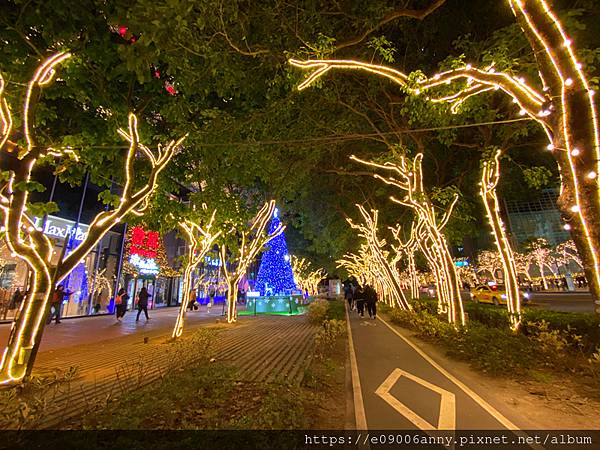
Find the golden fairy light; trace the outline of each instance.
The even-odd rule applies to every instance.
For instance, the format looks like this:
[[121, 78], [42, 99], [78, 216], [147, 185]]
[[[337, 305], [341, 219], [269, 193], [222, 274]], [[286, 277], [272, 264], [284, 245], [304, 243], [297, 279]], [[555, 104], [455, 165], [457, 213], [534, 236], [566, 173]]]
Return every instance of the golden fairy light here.
[[456, 323], [465, 324], [465, 319], [456, 269], [445, 238], [441, 231], [447, 223], [458, 199], [457, 194], [440, 219], [436, 215], [435, 210], [425, 191], [423, 183], [422, 162], [423, 154], [419, 153], [411, 163], [402, 155], [399, 165], [389, 162], [380, 164], [363, 160], [354, 156], [350, 156], [353, 160], [371, 167], [389, 172], [390, 176], [385, 177], [374, 173], [374, 177], [405, 192], [403, 198], [390, 197], [392, 201], [412, 209], [415, 214], [418, 225], [415, 231], [418, 242], [430, 265], [434, 270], [438, 284], [438, 298], [441, 312], [446, 313], [449, 323]]
[[[480, 192], [491, 228], [498, 254], [504, 276], [506, 303], [509, 315], [511, 328], [515, 331], [519, 327], [521, 320], [520, 293], [516, 266], [513, 254], [500, 213], [500, 205], [497, 193], [497, 187], [500, 177], [500, 162], [501, 150], [498, 148], [492, 160], [484, 162], [480, 185]], [[492, 269], [494, 278], [495, 280], [495, 270]]]
[[350, 226], [358, 231], [359, 236], [365, 239], [376, 261], [378, 269], [382, 271], [384, 282], [389, 288], [389, 294], [393, 299], [396, 306], [402, 309], [408, 310], [412, 309], [404, 294], [399, 282], [399, 275], [395, 267], [389, 262], [387, 253], [384, 249], [387, 241], [379, 239], [377, 235], [378, 217], [378, 210], [372, 210], [370, 214], [362, 205], [356, 204], [363, 219], [363, 223], [354, 223], [351, 219], [347, 219]]
[[[281, 223], [269, 234], [265, 233], [269, 221], [275, 210], [275, 201], [271, 200], [263, 205], [253, 219], [249, 228], [245, 228], [238, 230], [240, 238], [236, 249], [228, 249], [226, 244], [221, 245], [220, 250], [221, 265], [227, 285], [227, 319], [228, 323], [236, 322], [237, 318], [236, 301], [239, 284], [251, 264], [259, 253], [267, 243], [279, 235], [286, 229]], [[237, 257], [228, 257], [228, 254], [233, 254], [234, 251]]]
[[290, 261], [291, 264], [295, 282], [300, 290], [308, 292], [309, 295], [313, 296], [318, 294], [318, 285], [326, 276], [326, 271], [321, 268], [313, 270], [309, 261], [304, 258], [299, 258], [292, 254]]
[[[527, 116], [536, 121], [544, 130], [548, 138], [547, 149], [553, 152], [561, 172], [561, 193], [558, 206], [575, 233], [579, 253], [585, 263], [585, 270], [594, 293], [600, 296], [600, 226], [600, 186], [597, 175], [600, 171], [600, 138], [596, 106], [594, 100], [594, 93], [583, 70], [583, 64], [577, 59], [573, 42], [546, 0], [506, 0], [534, 51], [542, 90], [537, 89], [523, 77], [495, 70], [494, 63], [481, 68], [471, 64], [422, 79], [415, 85], [408, 84], [408, 77], [403, 73], [391, 68], [350, 60], [317, 60], [303, 61], [291, 59], [289, 63], [304, 70], [314, 70], [297, 88], [303, 90], [332, 69], [359, 70], [385, 77], [398, 84], [415, 96], [427, 92], [427, 99], [433, 102], [448, 103], [454, 113], [469, 98], [489, 91], [499, 91], [511, 96], [520, 115]], [[436, 95], [436, 87], [453, 86], [457, 91], [449, 95]]]
[[537, 238], [529, 243], [527, 255], [530, 261], [530, 265], [535, 265], [540, 273], [542, 284], [544, 289], [548, 289], [549, 285], [545, 273], [547, 268], [552, 273], [553, 271], [551, 266], [552, 260], [552, 254], [547, 241], [545, 238]]
[[394, 228], [390, 228], [396, 241], [396, 245], [392, 246], [399, 257], [405, 256], [407, 263], [407, 274], [412, 300], [419, 300], [419, 286], [420, 286], [417, 274], [415, 259], [415, 255], [419, 247], [416, 235], [416, 225], [413, 221], [411, 225], [410, 238], [405, 242], [402, 241], [400, 224]]
[[187, 243], [187, 252], [183, 277], [183, 291], [182, 300], [172, 335], [173, 338], [180, 337], [183, 332], [185, 316], [190, 299], [190, 294], [192, 290], [192, 277], [193, 273], [201, 262], [203, 262], [206, 254], [213, 246], [216, 239], [221, 235], [221, 231], [213, 232], [211, 230], [214, 224], [216, 210], [214, 210], [207, 225], [204, 227], [192, 220], [186, 219], [179, 223], [179, 227]]
[[[53, 244], [35, 225], [33, 217], [27, 210], [29, 191], [17, 187], [32, 181], [32, 174], [43, 158], [56, 157], [70, 158], [77, 162], [79, 158], [71, 148], [62, 149], [48, 148], [35, 145], [35, 135], [32, 129], [32, 113], [31, 102], [39, 97], [42, 88], [50, 83], [56, 74], [55, 67], [70, 57], [70, 53], [62, 52], [48, 58], [40, 65], [27, 87], [23, 109], [23, 133], [13, 130], [12, 114], [4, 95], [4, 80], [0, 75], [0, 116], [2, 135], [0, 139], [0, 151], [16, 154], [17, 160], [14, 169], [8, 171], [8, 178], [0, 190], [0, 212], [6, 244], [13, 254], [25, 261], [32, 273], [31, 286], [29, 292], [13, 322], [7, 346], [3, 354], [0, 369], [0, 384], [8, 384], [22, 380], [32, 369], [36, 351], [41, 339], [45, 318], [49, 311], [49, 302], [54, 286], [65, 278], [85, 257], [111, 228], [123, 220], [127, 214], [141, 215], [148, 206], [148, 200], [156, 188], [158, 176], [181, 145], [184, 138], [173, 141], [153, 152], [139, 142], [136, 115], [130, 114], [128, 120], [128, 131], [118, 130], [130, 143], [124, 161], [125, 184], [118, 207], [99, 213], [93, 220], [84, 239], [56, 266], [51, 263]], [[151, 167], [147, 181], [140, 186], [135, 186], [134, 156], [139, 153], [145, 156]], [[19, 143], [22, 135], [25, 139], [25, 146]], [[67, 234], [64, 249], [69, 238]]]

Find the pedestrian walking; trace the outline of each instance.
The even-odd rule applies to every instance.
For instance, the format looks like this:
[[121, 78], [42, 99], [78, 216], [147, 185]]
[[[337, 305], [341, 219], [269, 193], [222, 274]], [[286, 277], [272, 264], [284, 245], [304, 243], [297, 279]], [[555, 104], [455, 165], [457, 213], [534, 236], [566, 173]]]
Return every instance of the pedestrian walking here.
[[143, 311], [147, 320], [149, 320], [148, 311], [147, 309], [148, 305], [148, 300], [150, 295], [144, 285], [138, 293], [138, 301], [137, 303], [138, 311], [136, 319], [136, 323], [138, 321], [141, 313]]
[[127, 304], [129, 296], [124, 288], [121, 288], [118, 292], [117, 296], [115, 297], [116, 315], [116, 319], [119, 323], [125, 314], [127, 309]]
[[187, 306], [190, 311], [194, 310], [198, 310], [198, 308], [196, 305], [197, 296], [197, 292], [195, 288], [192, 288], [189, 293], [188, 304], [188, 306]]
[[50, 308], [51, 306], [51, 312], [47, 320], [47, 324], [50, 324], [54, 317], [57, 324], [61, 323], [60, 318], [61, 309], [63, 300], [65, 295], [64, 285], [61, 284], [57, 287], [52, 295], [51, 303]]
[[371, 285], [366, 285], [364, 288], [364, 295], [368, 313], [371, 319], [376, 319], [376, 304], [378, 300], [377, 292], [375, 290]]
[[24, 295], [21, 291], [20, 288], [17, 288], [13, 295], [9, 304], [9, 308], [10, 310], [17, 309], [19, 308], [22, 301], [23, 301]]
[[352, 310], [353, 308], [353, 288], [352, 283], [349, 279], [344, 282], [344, 298], [347, 300], [349, 309]]
[[356, 305], [357, 311], [360, 317], [364, 317], [365, 301], [364, 289], [361, 286], [357, 284], [354, 293], [354, 301]]
[[209, 307], [215, 306], [214, 305], [214, 299], [216, 294], [216, 290], [214, 284], [210, 284], [209, 287], [208, 291], [209, 299]]

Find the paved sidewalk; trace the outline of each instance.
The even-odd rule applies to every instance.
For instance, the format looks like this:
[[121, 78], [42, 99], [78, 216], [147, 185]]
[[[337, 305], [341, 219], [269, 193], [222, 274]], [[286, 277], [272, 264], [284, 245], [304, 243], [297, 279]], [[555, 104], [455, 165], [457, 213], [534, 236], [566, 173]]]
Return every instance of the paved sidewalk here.
[[155, 312], [148, 323], [142, 318], [136, 323], [134, 314], [128, 314], [124, 323], [116, 323], [114, 317], [105, 317], [74, 319], [49, 326], [34, 367], [34, 374], [42, 375], [77, 367], [76, 377], [65, 390], [50, 399], [56, 411], [40, 420], [36, 427], [52, 427], [105, 403], [108, 398], [115, 398], [130, 390], [152, 383], [168, 373], [193, 364], [206, 355], [205, 347], [194, 351], [197, 346], [207, 346], [207, 340], [194, 341], [194, 330], [204, 327], [213, 329], [216, 337], [208, 352], [217, 360], [236, 367], [240, 382], [283, 382], [298, 386], [312, 357], [315, 327], [309, 324], [304, 316], [241, 316], [237, 324], [216, 323], [220, 316], [220, 310], [207, 314], [205, 310], [188, 314], [186, 326], [181, 341], [191, 342], [181, 347], [169, 341], [177, 310], [171, 309]]
[[[44, 333], [40, 347], [40, 352], [71, 347], [83, 344], [97, 343], [101, 341], [113, 339], [133, 334], [154, 335], [157, 331], [161, 334], [165, 334], [169, 326], [173, 329], [179, 307], [169, 307], [149, 311], [150, 322], [146, 320], [142, 312], [139, 322], [135, 321], [137, 310], [127, 312], [122, 322], [117, 322], [114, 315], [106, 315], [67, 319], [63, 319], [59, 325], [53, 322], [44, 328]], [[213, 321], [220, 316], [221, 306], [213, 308], [209, 315], [204, 306], [201, 311], [187, 312], [186, 323], [190, 326], [208, 321]], [[11, 324], [0, 324], [0, 346], [5, 346], [8, 340]]]
[[[504, 405], [492, 405], [485, 392], [478, 392], [476, 387], [466, 385], [450, 370], [443, 367], [401, 334], [391, 325], [381, 319], [359, 318], [355, 312], [350, 312], [350, 325], [367, 428], [381, 430], [408, 430], [417, 428], [422, 430], [485, 429], [515, 429], [532, 427], [512, 415]], [[361, 405], [355, 408], [360, 414]], [[361, 420], [357, 414], [357, 424]]]

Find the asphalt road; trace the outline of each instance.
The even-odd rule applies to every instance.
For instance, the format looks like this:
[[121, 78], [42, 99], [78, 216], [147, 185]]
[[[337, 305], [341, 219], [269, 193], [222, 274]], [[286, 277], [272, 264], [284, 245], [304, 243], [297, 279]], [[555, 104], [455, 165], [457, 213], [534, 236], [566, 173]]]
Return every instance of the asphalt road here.
[[349, 313], [351, 353], [350, 357], [353, 375], [355, 414], [358, 429], [381, 430], [453, 430], [457, 429], [476, 430], [517, 430], [509, 433], [520, 435], [518, 417], [507, 417], [507, 412], [502, 413], [485, 399], [485, 393], [475, 391], [418, 347], [391, 325], [381, 319], [359, 318], [355, 312]]
[[595, 306], [593, 296], [588, 292], [574, 292], [556, 293], [550, 292], [546, 293], [538, 292], [534, 292], [531, 299], [531, 306], [542, 308], [548, 310], [570, 312], [595, 313]]

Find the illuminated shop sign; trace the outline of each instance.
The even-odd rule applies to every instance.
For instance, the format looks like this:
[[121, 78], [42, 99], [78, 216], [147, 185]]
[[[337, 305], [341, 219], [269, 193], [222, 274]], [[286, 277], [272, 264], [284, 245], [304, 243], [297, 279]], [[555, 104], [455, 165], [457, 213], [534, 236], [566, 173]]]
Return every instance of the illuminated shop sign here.
[[160, 236], [158, 232], [154, 231], [145, 231], [141, 226], [136, 226], [132, 228], [131, 235], [131, 239], [129, 251], [130, 255], [138, 255], [144, 258], [155, 258], [160, 244], [159, 242]]
[[155, 231], [147, 231], [140, 225], [131, 227], [129, 238], [129, 261], [137, 270], [140, 275], [158, 275], [160, 271], [160, 267], [157, 260], [160, 243], [160, 234]]
[[38, 217], [34, 218], [35, 227], [46, 235], [51, 237], [64, 239], [70, 231], [72, 231], [71, 235], [75, 241], [83, 241], [87, 235], [89, 225], [79, 223], [76, 229], [74, 229], [75, 223], [76, 222], [51, 215], [47, 216], [45, 224], [43, 223], [43, 219]]
[[132, 265], [136, 267], [140, 274], [149, 275], [157, 275], [160, 269], [155, 259], [151, 258], [145, 258], [137, 254], [131, 254], [129, 260]]
[[206, 265], [216, 267], [220, 267], [221, 265], [220, 259], [216, 258], [217, 259], [209, 257], [211, 256], [207, 256], [206, 255], [205, 260]]

